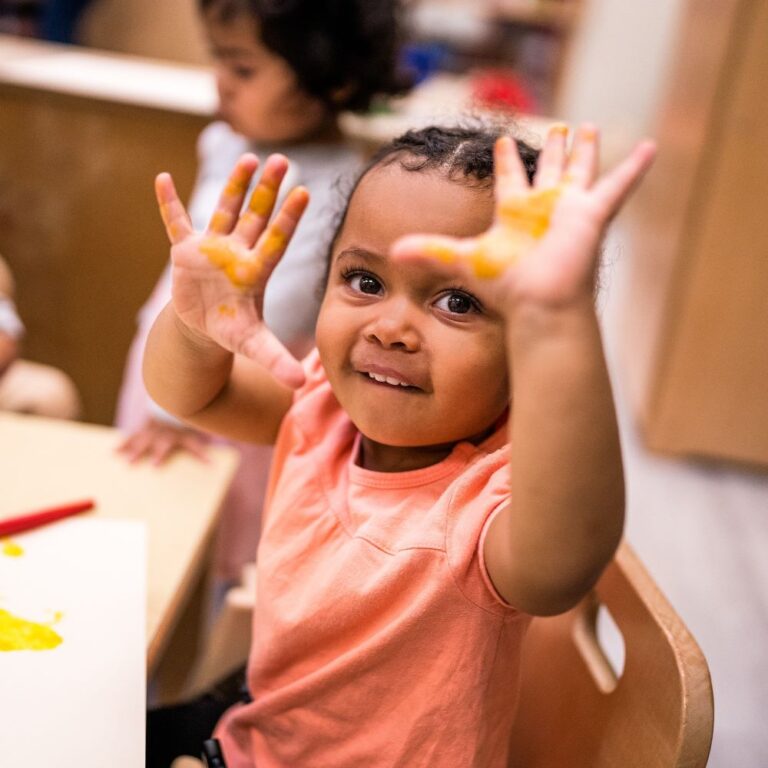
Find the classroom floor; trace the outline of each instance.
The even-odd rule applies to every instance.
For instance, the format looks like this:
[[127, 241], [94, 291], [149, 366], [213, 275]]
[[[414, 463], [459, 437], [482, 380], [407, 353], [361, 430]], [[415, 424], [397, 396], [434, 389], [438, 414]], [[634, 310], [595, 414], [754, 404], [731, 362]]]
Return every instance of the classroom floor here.
[[[768, 477], [768, 472], [752, 472], [731, 464], [665, 458], [645, 451], [621, 392], [621, 375], [614, 376], [623, 439], [628, 491], [627, 538], [700, 645], [708, 661], [713, 682], [715, 702], [715, 726], [709, 768], [766, 768], [768, 764], [768, 730], [765, 726], [765, 713], [768, 709]], [[601, 316], [610, 361], [616, 358], [615, 320], [619, 311], [626, 272], [626, 257], [620, 255], [612, 266]]]

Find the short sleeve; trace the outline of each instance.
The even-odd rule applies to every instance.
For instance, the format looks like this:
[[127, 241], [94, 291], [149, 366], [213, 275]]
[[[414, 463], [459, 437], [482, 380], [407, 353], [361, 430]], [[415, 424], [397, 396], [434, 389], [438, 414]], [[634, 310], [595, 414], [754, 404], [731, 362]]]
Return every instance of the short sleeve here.
[[487, 572], [483, 556], [483, 542], [489, 526], [495, 515], [509, 504], [511, 496], [508, 461], [508, 445], [490, 454], [475, 460], [465, 471], [454, 489], [449, 508], [446, 527], [446, 553], [455, 583], [467, 599], [479, 607], [492, 613], [505, 616], [518, 611], [506, 603], [494, 587]]

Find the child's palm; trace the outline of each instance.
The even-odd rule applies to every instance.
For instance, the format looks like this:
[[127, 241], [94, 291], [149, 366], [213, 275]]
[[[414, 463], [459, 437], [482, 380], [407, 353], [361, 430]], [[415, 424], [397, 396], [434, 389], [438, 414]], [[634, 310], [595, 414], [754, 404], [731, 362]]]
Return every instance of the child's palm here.
[[245, 154], [235, 167], [205, 233], [195, 233], [168, 175], [158, 176], [157, 193], [161, 211], [172, 246], [172, 302], [177, 315], [191, 331], [231, 351], [252, 358], [271, 370], [276, 377], [288, 385], [301, 383], [303, 374], [299, 365], [268, 329], [263, 320], [263, 301], [267, 280], [286, 248], [308, 201], [307, 191], [300, 187], [292, 191], [271, 223], [269, 219], [288, 163], [280, 156], [271, 157], [245, 211], [240, 213], [246, 190], [257, 165], [255, 156]]
[[509, 138], [500, 139], [495, 150], [496, 182], [496, 214], [493, 226], [480, 237], [461, 239], [426, 235], [405, 237], [394, 247], [394, 256], [406, 258], [436, 258], [443, 261], [461, 263], [478, 277], [494, 279], [500, 302], [511, 296], [550, 305], [566, 302], [586, 291], [591, 292], [599, 244], [608, 223], [649, 165], [654, 153], [653, 144], [643, 143], [617, 168], [596, 182], [597, 156], [596, 131], [590, 127], [581, 128], [569, 157], [566, 152], [566, 132], [561, 126], [550, 130], [533, 185], [529, 184], [515, 145]]

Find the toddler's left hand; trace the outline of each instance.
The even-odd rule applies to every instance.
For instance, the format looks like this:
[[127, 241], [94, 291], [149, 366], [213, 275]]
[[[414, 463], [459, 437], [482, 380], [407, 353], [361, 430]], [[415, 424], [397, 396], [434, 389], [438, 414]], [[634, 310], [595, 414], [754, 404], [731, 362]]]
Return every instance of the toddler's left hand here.
[[495, 220], [490, 229], [479, 237], [461, 239], [434, 235], [414, 235], [400, 238], [391, 249], [393, 258], [430, 258], [450, 263], [459, 263], [476, 277], [494, 280], [500, 306], [525, 301], [552, 307], [562, 306], [592, 295], [599, 245], [607, 226], [652, 162], [656, 146], [650, 141], [641, 142], [615, 169], [598, 179], [598, 131], [586, 124], [577, 131], [570, 154], [566, 149], [567, 131], [566, 126], [555, 126], [550, 130], [540, 156], [533, 184], [529, 183], [515, 143], [509, 136], [497, 140], [495, 151]]

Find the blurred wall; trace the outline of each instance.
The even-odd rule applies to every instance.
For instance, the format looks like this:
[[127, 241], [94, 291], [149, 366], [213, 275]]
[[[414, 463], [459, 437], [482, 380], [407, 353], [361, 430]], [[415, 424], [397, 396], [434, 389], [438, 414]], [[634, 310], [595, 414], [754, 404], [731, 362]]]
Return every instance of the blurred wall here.
[[208, 64], [207, 50], [201, 25], [198, 19], [197, 0], [95, 0], [84, 15], [78, 30], [78, 41], [91, 47], [149, 57], [196, 64]]
[[684, 0], [584, 0], [583, 20], [575, 36], [560, 96], [559, 114], [569, 122], [592, 121], [598, 123], [608, 133], [617, 134], [629, 142], [653, 130], [659, 100], [664, 98], [664, 83]]

